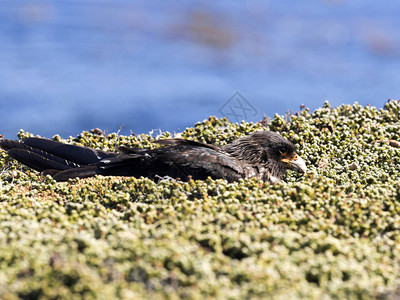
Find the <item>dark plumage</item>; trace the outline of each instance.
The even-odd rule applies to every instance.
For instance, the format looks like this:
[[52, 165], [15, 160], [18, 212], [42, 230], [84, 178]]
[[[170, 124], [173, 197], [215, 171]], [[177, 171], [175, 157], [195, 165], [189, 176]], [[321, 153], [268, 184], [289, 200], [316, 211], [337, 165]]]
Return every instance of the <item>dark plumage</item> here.
[[27, 138], [20, 141], [15, 141], [4, 139], [0, 140], [0, 147], [7, 151], [9, 155], [22, 163], [36, 170], [51, 175], [56, 181], [65, 181], [69, 179], [78, 177], [83, 178], [97, 175], [126, 176], [157, 178], [167, 176], [180, 179], [186, 182], [189, 178], [198, 179], [205, 179], [209, 176], [216, 179], [221, 178], [231, 182], [243, 178], [259, 177], [260, 179], [274, 183], [282, 178], [287, 169], [292, 169], [303, 173], [307, 172], [304, 161], [297, 155], [295, 146], [277, 133], [269, 131], [259, 131], [242, 138], [222, 147], [181, 139], [160, 140], [156, 142], [162, 146], [152, 150], [147, 149], [119, 147], [117, 153], [104, 151], [78, 146], [66, 144], [42, 138]]

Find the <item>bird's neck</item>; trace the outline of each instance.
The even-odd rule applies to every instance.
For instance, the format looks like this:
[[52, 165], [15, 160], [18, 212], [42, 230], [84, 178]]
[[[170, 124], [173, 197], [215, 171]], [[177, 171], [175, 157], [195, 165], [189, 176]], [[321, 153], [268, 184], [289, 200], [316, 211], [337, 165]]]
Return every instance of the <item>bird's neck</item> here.
[[230, 156], [235, 158], [243, 162], [251, 164], [260, 164], [264, 163], [263, 158], [264, 158], [263, 149], [257, 145], [242, 140], [238, 140], [230, 144], [223, 146], [223, 150], [227, 152]]

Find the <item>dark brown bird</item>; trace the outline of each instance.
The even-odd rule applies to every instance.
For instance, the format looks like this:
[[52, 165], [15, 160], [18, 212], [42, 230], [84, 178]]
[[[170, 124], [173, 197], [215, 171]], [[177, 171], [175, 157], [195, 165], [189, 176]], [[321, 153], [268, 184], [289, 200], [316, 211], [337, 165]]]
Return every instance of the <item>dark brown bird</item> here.
[[230, 144], [221, 147], [183, 139], [172, 139], [155, 141], [162, 146], [153, 150], [137, 148], [118, 147], [118, 152], [108, 152], [85, 147], [67, 144], [41, 138], [28, 138], [18, 141], [4, 139], [0, 140], [0, 145], [11, 157], [32, 168], [45, 174], [49, 174], [57, 181], [65, 181], [71, 178], [83, 178], [97, 175], [112, 176], [131, 176], [138, 177], [142, 176], [154, 179], [167, 176], [185, 181], [191, 179], [205, 179], [210, 176], [215, 179], [221, 178], [231, 182], [243, 178], [257, 177], [265, 181], [273, 183], [281, 180], [286, 171], [290, 169], [305, 173], [307, 168], [304, 162], [297, 153], [293, 144], [275, 132], [269, 131], [259, 131], [236, 140]]

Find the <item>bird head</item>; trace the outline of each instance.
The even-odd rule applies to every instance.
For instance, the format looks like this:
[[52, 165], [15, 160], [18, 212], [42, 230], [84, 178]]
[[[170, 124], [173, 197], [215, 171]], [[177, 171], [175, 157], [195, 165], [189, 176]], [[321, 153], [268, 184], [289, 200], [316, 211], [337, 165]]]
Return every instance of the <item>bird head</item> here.
[[272, 182], [280, 180], [287, 170], [293, 170], [303, 174], [308, 170], [303, 159], [298, 154], [295, 145], [277, 133], [270, 131], [258, 131], [239, 139], [224, 147], [225, 150], [240, 160], [248, 161], [251, 165], [256, 166], [260, 169], [262, 166], [265, 170], [265, 174], [260, 176]]
[[264, 150], [264, 160], [269, 161], [282, 169], [289, 169], [304, 174], [308, 171], [304, 161], [297, 152], [296, 146], [286, 139], [277, 133], [272, 131], [259, 131], [250, 135]]

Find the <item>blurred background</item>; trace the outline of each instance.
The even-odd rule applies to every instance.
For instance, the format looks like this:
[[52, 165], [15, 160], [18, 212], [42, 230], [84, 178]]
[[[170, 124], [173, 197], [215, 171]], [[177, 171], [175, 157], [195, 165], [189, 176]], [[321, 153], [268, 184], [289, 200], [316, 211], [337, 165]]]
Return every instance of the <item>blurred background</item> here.
[[142, 1], [121, 0], [107, 1], [76, 0], [72, 1], [33, 1], [1, 0], [0, 13], [0, 134], [13, 139], [20, 129], [47, 137], [57, 134], [66, 137], [97, 127], [109, 133], [118, 131], [122, 127], [121, 134], [144, 133], [157, 129], [179, 132], [211, 115], [229, 117], [233, 120], [259, 121], [266, 115], [283, 114], [287, 111], [297, 111], [302, 103], [313, 110], [328, 100], [333, 106], [357, 101], [363, 105], [370, 104], [381, 108], [388, 99], [400, 98], [400, 5], [398, 1], [347, 0], [270, 1], [264, 0], [178, 1], [174, 0]]

